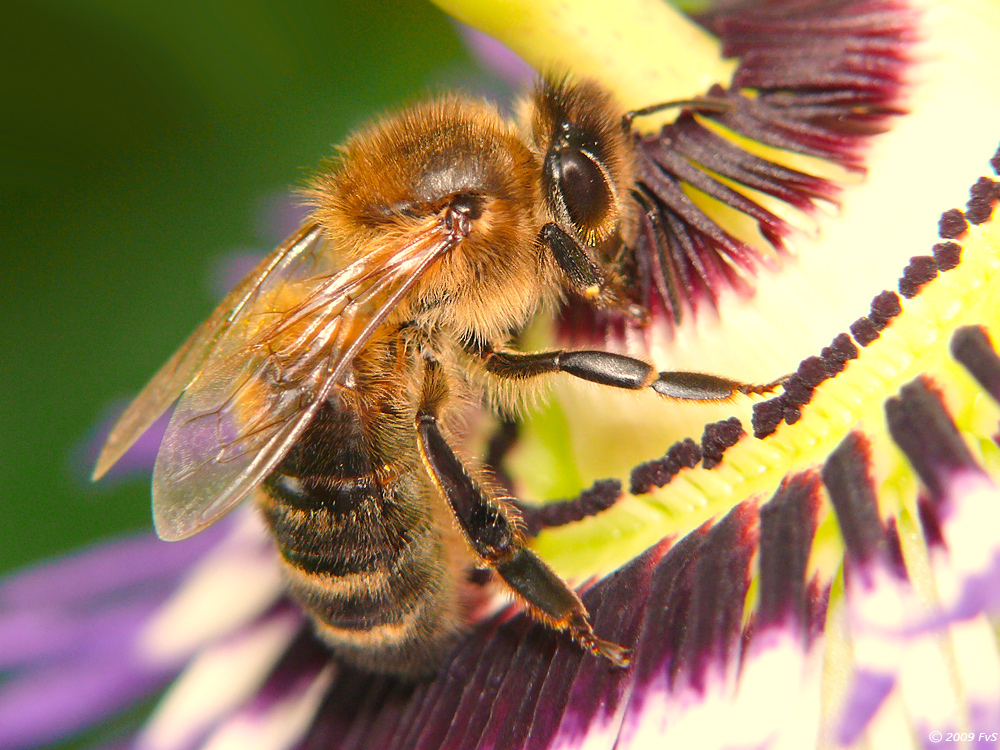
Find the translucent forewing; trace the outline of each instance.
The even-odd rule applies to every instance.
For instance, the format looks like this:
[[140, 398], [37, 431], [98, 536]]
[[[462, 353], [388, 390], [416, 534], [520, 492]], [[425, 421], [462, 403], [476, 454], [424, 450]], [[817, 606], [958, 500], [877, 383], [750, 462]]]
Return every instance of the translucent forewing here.
[[429, 222], [401, 246], [363, 257], [338, 273], [287, 282], [258, 297], [253, 306], [245, 306], [218, 341], [201, 374], [185, 392], [174, 412], [158, 456], [153, 479], [153, 509], [157, 531], [165, 540], [183, 539], [212, 523], [246, 497], [282, 460], [335, 386], [346, 374], [352, 360], [420, 277], [453, 243], [436, 222]]
[[315, 274], [325, 259], [315, 252], [322, 233], [316, 224], [308, 222], [269, 255], [235, 288], [229, 293], [206, 321], [201, 324], [144, 388], [118, 420], [106, 441], [97, 461], [93, 474], [95, 480], [104, 475], [200, 374], [216, 345], [235, 319], [246, 309], [253, 306], [261, 294], [292, 275], [298, 275], [303, 262]]

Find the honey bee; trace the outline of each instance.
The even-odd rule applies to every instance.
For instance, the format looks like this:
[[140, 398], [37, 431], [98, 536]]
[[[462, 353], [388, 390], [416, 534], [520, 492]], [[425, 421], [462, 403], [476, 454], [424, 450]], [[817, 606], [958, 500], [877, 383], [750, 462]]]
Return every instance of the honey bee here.
[[539, 310], [574, 295], [604, 307], [625, 306], [614, 259], [633, 240], [632, 137], [613, 98], [595, 83], [545, 79], [529, 97], [519, 125], [484, 102], [450, 96], [414, 106], [376, 122], [349, 139], [327, 171], [314, 178], [308, 193], [314, 209], [309, 219], [237, 286], [150, 382], [117, 422], [97, 462], [94, 477], [100, 478], [171, 404], [178, 400], [158, 454], [152, 484], [155, 527], [164, 540], [181, 540], [209, 526], [252, 493], [275, 540], [291, 597], [299, 602], [336, 658], [365, 669], [408, 677], [425, 676], [437, 668], [463, 628], [466, 576], [471, 566], [490, 569], [533, 617], [619, 667], [628, 665], [628, 649], [596, 635], [578, 595], [526, 546], [520, 513], [487, 472], [455, 453], [453, 430], [463, 399], [480, 387], [501, 404], [524, 382], [557, 372], [620, 389], [651, 389], [670, 399], [715, 400], [761, 391], [758, 387], [699, 373], [657, 372], [646, 361], [603, 351], [518, 352], [510, 343]]

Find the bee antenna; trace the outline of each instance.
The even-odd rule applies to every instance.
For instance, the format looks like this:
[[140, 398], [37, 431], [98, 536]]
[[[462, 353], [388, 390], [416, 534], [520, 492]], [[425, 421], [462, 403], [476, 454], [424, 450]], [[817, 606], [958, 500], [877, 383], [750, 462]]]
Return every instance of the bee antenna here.
[[733, 107], [732, 103], [726, 99], [714, 97], [697, 97], [692, 99], [674, 100], [651, 105], [625, 113], [622, 117], [622, 129], [626, 132], [630, 131], [635, 118], [650, 115], [671, 108], [678, 108], [691, 110], [696, 112], [722, 114], [732, 111]]

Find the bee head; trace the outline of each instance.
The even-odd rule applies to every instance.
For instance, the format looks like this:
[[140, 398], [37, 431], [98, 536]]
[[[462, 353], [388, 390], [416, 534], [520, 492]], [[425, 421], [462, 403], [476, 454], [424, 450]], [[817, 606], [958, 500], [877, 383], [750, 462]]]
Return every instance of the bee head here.
[[609, 93], [592, 81], [572, 82], [566, 78], [543, 80], [536, 88], [528, 104], [530, 137], [542, 166], [541, 182], [546, 209], [552, 220], [564, 230], [577, 235], [589, 247], [598, 247], [622, 228], [623, 204], [632, 181], [632, 166], [628, 136], [622, 129], [620, 110]]
[[516, 126], [504, 119], [494, 107], [476, 100], [448, 97], [411, 107], [375, 123], [348, 141], [330, 170], [315, 179], [309, 194], [316, 208], [315, 215], [339, 251], [349, 259], [390, 252], [429, 232], [443, 232], [455, 245], [426, 271], [400, 310], [400, 315], [413, 315], [419, 324], [444, 326], [462, 334], [494, 340], [523, 325], [543, 300], [556, 294], [554, 263], [539, 250], [539, 167], [535, 152], [521, 138]]

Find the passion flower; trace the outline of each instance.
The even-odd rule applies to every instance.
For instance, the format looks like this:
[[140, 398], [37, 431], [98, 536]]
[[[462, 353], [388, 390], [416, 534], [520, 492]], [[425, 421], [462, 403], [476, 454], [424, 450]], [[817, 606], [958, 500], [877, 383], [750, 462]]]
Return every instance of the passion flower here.
[[[633, 120], [642, 169], [636, 188], [641, 231], [628, 265], [634, 302], [650, 311], [644, 322], [566, 310], [550, 335], [645, 352], [663, 368], [711, 371], [762, 383], [792, 372], [778, 397], [710, 407], [671, 404], [564, 382], [525, 424], [503, 466], [522, 498], [572, 497], [532, 513], [536, 550], [562, 574], [582, 583], [596, 630], [634, 648], [631, 668], [613, 669], [511, 609], [483, 613], [433, 681], [410, 684], [333, 665], [283, 595], [271, 545], [249, 512], [190, 544], [213, 544], [157, 565], [160, 545], [128, 544], [13, 577], [0, 588], [7, 680], [0, 689], [0, 745], [27, 748], [88, 725], [180, 673], [133, 744], [154, 748], [523, 747], [802, 747], [851, 745], [893, 748], [959, 732], [985, 747], [1000, 729], [1000, 658], [993, 620], [1000, 594], [1000, 514], [998, 433], [1000, 237], [996, 225], [1000, 90], [992, 80], [998, 67], [1000, 15], [990, 2], [921, 3], [777, 0], [706, 13], [697, 24], [656, 3], [440, 3], [459, 17], [498, 37], [535, 66], [599, 79], [629, 111], [672, 100], [688, 103]], [[110, 690], [86, 666], [121, 665], [123, 677]], [[105, 571], [129, 548], [138, 554], [126, 577]], [[99, 583], [70, 591], [54, 584], [71, 573]], [[107, 602], [135, 602], [125, 614]]]

